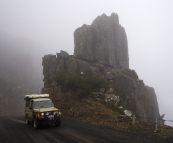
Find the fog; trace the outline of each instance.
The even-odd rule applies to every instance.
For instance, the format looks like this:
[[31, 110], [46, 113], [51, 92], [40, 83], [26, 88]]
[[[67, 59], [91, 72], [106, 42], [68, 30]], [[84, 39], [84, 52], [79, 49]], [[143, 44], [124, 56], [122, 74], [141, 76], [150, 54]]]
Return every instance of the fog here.
[[[41, 75], [42, 75], [42, 57], [47, 54], [55, 54], [61, 50], [66, 50], [69, 54], [73, 54], [74, 50], [74, 40], [73, 33], [76, 28], [80, 27], [84, 24], [90, 25], [96, 17], [104, 13], [109, 16], [113, 12], [118, 14], [120, 23], [125, 29], [127, 34], [129, 54], [130, 69], [134, 69], [138, 73], [139, 78], [143, 80], [145, 84], [154, 88], [157, 95], [159, 105], [160, 113], [165, 115], [165, 120], [173, 120], [173, 116], [172, 112], [173, 106], [172, 102], [173, 84], [173, 68], [172, 64], [173, 60], [173, 44], [172, 40], [173, 34], [173, 1], [169, 0], [130, 0], [132, 1], [126, 0], [75, 0], [70, 1], [56, 0], [30, 0], [26, 1], [22, 0], [0, 0], [0, 35], [1, 39], [6, 40], [6, 44], [16, 45], [14, 47], [15, 51], [23, 51], [32, 55], [33, 55], [35, 62]], [[173, 126], [172, 122], [166, 122], [166, 124]]]

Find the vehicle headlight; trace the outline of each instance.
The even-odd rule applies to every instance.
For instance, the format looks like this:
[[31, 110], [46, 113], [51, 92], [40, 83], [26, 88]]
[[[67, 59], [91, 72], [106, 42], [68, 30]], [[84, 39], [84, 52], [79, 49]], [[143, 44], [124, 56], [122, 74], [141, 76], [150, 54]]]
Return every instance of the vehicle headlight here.
[[46, 112], [46, 115], [49, 115], [49, 112]]
[[55, 115], [58, 113], [55, 111], [52, 113]]
[[44, 116], [44, 113], [41, 113], [41, 116]]

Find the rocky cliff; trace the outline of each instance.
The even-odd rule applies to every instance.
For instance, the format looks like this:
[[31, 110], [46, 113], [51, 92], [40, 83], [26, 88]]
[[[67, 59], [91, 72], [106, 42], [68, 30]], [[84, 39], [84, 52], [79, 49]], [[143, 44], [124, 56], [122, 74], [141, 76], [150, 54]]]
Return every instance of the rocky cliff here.
[[[109, 90], [101, 89], [99, 91], [93, 93], [93, 97], [99, 98], [103, 98], [106, 103], [112, 103], [117, 107], [117, 102], [121, 102], [121, 106], [122, 110], [129, 114], [130, 117], [133, 114], [141, 120], [148, 121], [148, 118], [152, 118], [156, 116], [160, 118], [158, 105], [156, 95], [153, 88], [146, 86], [143, 81], [139, 79], [137, 73], [133, 70], [129, 69], [128, 47], [126, 34], [124, 28], [119, 24], [118, 15], [113, 13], [111, 16], [107, 16], [104, 14], [96, 18], [91, 25], [85, 25], [75, 30], [74, 35], [74, 40], [75, 46], [74, 51], [74, 55], [69, 55], [66, 51], [61, 51], [55, 55], [44, 55], [42, 64], [43, 66], [44, 83], [44, 87], [42, 91], [44, 93], [54, 94], [56, 99], [58, 99], [58, 96], [62, 95], [61, 90], [55, 86], [57, 91], [52, 92], [52, 89], [54, 89], [54, 79], [57, 73], [64, 71], [68, 73], [76, 73], [81, 74], [84, 76], [90, 75], [102, 77], [107, 82], [109, 86]], [[56, 101], [61, 101], [61, 97], [60, 99]]]
[[119, 19], [117, 14], [112, 13], [110, 17], [105, 15], [99, 16], [95, 19], [91, 25], [87, 25], [85, 24], [81, 27], [75, 30], [74, 35], [74, 44], [75, 42], [74, 54], [75, 58], [81, 59], [87, 61], [93, 62], [94, 61], [101, 63], [108, 66], [117, 67], [129, 68], [128, 46], [125, 30], [119, 23]]
[[[31, 50], [31, 48], [25, 49], [24, 46], [19, 44], [22, 41], [23, 43], [23, 40], [20, 41], [16, 41], [12, 39], [8, 38], [3, 39], [3, 35], [0, 34], [0, 86], [0, 115], [3, 114], [23, 114], [24, 110], [24, 99], [24, 95], [29, 94], [38, 93], [38, 89], [40, 85], [39, 83], [41, 80], [41, 78], [39, 78], [39, 74], [36, 69], [38, 68], [35, 64], [36, 61], [32, 60], [35, 58], [30, 54], [27, 54], [30, 52], [27, 50]], [[25, 45], [29, 45], [28, 43], [26, 44], [25, 42]], [[19, 46], [23, 49], [18, 48]]]

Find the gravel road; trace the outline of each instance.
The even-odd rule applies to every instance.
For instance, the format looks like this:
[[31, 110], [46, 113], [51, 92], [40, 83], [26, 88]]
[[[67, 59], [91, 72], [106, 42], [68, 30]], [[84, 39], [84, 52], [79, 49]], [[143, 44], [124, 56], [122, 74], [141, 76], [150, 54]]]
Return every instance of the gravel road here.
[[170, 143], [168, 142], [173, 143], [173, 141], [169, 139], [170, 140], [164, 140], [160, 138], [156, 137], [149, 137], [146, 133], [145, 135], [141, 133], [134, 133], [119, 130], [114, 128], [102, 126], [94, 125], [88, 123], [80, 122], [76, 120], [64, 119], [62, 117], [62, 123], [61, 127], [55, 127], [52, 125], [47, 125], [42, 127], [38, 130], [34, 130], [32, 125], [26, 125], [24, 121], [24, 117], [22, 116], [0, 116], [0, 143]]

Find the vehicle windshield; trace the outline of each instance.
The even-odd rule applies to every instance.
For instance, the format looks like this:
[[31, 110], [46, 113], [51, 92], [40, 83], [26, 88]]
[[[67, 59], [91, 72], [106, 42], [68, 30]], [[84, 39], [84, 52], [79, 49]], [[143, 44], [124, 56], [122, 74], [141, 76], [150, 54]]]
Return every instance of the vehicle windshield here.
[[35, 101], [33, 105], [34, 110], [35, 109], [40, 108], [44, 108], [53, 107], [54, 106], [51, 100], [46, 100], [42, 101]]

